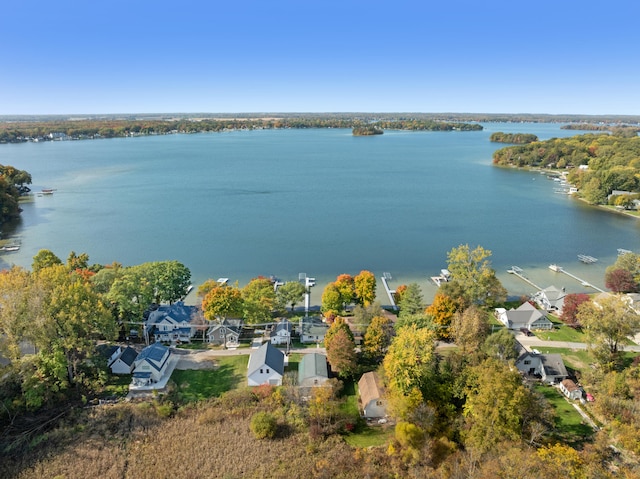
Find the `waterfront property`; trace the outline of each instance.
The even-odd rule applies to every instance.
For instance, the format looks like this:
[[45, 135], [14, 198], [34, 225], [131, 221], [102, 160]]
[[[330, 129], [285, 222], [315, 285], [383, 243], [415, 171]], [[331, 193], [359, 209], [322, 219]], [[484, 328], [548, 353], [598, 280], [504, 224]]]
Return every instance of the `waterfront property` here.
[[273, 328], [270, 333], [270, 343], [274, 345], [290, 345], [291, 341], [291, 335], [293, 330], [293, 326], [291, 322], [287, 319], [283, 319], [276, 324]]
[[533, 330], [549, 330], [553, 329], [553, 323], [547, 318], [546, 313], [538, 309], [527, 301], [516, 309], [505, 310], [504, 308], [495, 308], [495, 317], [508, 328], [514, 330], [524, 329]]
[[149, 336], [153, 336], [156, 342], [180, 342], [189, 343], [196, 330], [193, 320], [198, 313], [196, 306], [188, 306], [181, 302], [177, 302], [171, 305], [163, 305], [150, 312], [148, 318], [145, 323], [145, 327]]
[[242, 331], [243, 319], [232, 318], [230, 319], [225, 319], [220, 322], [217, 321], [212, 323], [209, 327], [206, 334], [207, 342], [216, 345], [224, 345], [228, 344], [233, 345], [237, 345]]
[[537, 303], [539, 307], [549, 312], [553, 312], [561, 316], [566, 294], [565, 288], [559, 289], [554, 286], [550, 286], [535, 293], [532, 299]]
[[329, 327], [326, 323], [323, 323], [319, 318], [310, 318], [302, 318], [300, 325], [300, 343], [318, 343], [322, 342]]
[[284, 373], [284, 353], [271, 344], [271, 342], [265, 342], [263, 345], [250, 355], [247, 372], [247, 382], [249, 386], [257, 386], [265, 384], [274, 385], [278, 386], [282, 384], [282, 380]]

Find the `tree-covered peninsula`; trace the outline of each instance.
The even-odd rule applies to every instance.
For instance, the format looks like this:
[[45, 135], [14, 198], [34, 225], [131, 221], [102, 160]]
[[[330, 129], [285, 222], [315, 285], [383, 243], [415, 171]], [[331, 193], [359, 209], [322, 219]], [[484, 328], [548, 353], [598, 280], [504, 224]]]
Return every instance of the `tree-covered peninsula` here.
[[556, 169], [567, 171], [567, 180], [578, 189], [578, 195], [592, 204], [605, 204], [610, 201], [614, 192], [631, 197], [635, 194], [640, 194], [640, 136], [630, 138], [604, 134], [587, 134], [564, 138], [557, 138], [525, 145], [505, 147], [493, 153], [493, 161], [494, 165]]
[[517, 144], [526, 144], [531, 143], [538, 140], [537, 136], [533, 134], [519, 133], [512, 133], [496, 132], [490, 135], [490, 142], [504, 143]]
[[0, 226], [6, 222], [18, 216], [21, 210], [19, 206], [19, 197], [24, 194], [30, 191], [27, 185], [31, 184], [31, 176], [28, 172], [14, 168], [13, 166], [8, 166], [0, 165]]
[[353, 128], [352, 132], [353, 136], [367, 136], [382, 135], [384, 130], [374, 125], [364, 125], [362, 126], [357, 126]]

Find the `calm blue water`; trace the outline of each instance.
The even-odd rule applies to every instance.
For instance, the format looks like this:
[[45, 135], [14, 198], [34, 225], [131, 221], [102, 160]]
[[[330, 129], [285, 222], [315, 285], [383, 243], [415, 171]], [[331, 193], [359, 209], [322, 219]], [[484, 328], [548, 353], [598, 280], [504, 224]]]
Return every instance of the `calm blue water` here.
[[[50, 249], [64, 260], [71, 250], [89, 253], [92, 262], [133, 264], [174, 258], [190, 267], [195, 283], [222, 276], [244, 283], [254, 276], [272, 274], [286, 280], [296, 279], [300, 271], [317, 278], [320, 286], [342, 272], [356, 274], [362, 269], [392, 273], [395, 284], [419, 281], [427, 296], [435, 291], [427, 279], [446, 266], [446, 252], [460, 244], [481, 245], [493, 251], [492, 262], [507, 287], [516, 295], [531, 289], [525, 284], [511, 279], [504, 271], [512, 264], [522, 266], [544, 285], [579, 287], [578, 283], [552, 276], [547, 264], [558, 263], [600, 286], [605, 266], [615, 261], [616, 248], [640, 250], [640, 221], [594, 209], [553, 191], [557, 185], [538, 174], [491, 167], [491, 153], [500, 146], [487, 141], [493, 131], [532, 132], [542, 139], [573, 135], [553, 124], [486, 124], [483, 132], [388, 132], [376, 137], [352, 137], [350, 130], [329, 129], [233, 132], [87, 141], [0, 145], [0, 164], [10, 164], [33, 174], [33, 190], [56, 188], [54, 196], [35, 197], [25, 208], [16, 233], [23, 243], [20, 252], [0, 256], [4, 266], [12, 263], [30, 267], [32, 257], [42, 248]], [[579, 252], [600, 258], [597, 265], [584, 266], [576, 260]]]

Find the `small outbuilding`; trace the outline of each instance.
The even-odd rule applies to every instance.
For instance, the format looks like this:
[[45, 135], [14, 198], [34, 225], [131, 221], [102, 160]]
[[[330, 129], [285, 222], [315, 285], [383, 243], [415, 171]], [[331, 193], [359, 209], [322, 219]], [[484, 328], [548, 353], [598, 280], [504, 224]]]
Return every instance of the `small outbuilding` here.
[[570, 379], [565, 379], [560, 383], [559, 388], [560, 390], [567, 398], [575, 400], [581, 400], [583, 397], [583, 392], [582, 388], [578, 386], [575, 382]]
[[136, 350], [128, 346], [124, 348], [117, 346], [109, 358], [108, 362], [108, 366], [113, 374], [131, 374], [134, 366], [134, 363], [138, 355]]
[[374, 372], [364, 373], [358, 383], [361, 408], [364, 417], [369, 419], [376, 418], [383, 418], [386, 414], [387, 406], [387, 402], [384, 396], [384, 390], [379, 376]]
[[298, 371], [298, 386], [303, 387], [318, 387], [323, 385], [329, 378], [328, 372], [327, 359], [325, 355], [317, 353], [312, 353], [310, 354], [305, 354], [299, 364]]

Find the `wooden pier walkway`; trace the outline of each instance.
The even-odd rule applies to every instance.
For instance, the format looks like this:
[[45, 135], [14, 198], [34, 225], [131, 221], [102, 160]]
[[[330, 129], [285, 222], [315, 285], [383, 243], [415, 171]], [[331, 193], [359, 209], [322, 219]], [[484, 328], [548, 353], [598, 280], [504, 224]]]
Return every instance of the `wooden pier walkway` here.
[[599, 292], [604, 293], [605, 291], [586, 281], [572, 274], [567, 271], [562, 267], [555, 264], [553, 264], [548, 267], [553, 271], [563, 273], [581, 283], [583, 286], [592, 288]]
[[523, 274], [524, 272], [522, 269], [517, 266], [512, 266], [507, 272], [511, 274], [513, 274], [532, 286], [538, 291], [539, 291], [543, 288], [541, 288], [530, 280]]
[[399, 309], [398, 308], [395, 302], [395, 290], [391, 290], [388, 284], [388, 281], [392, 279], [391, 274], [387, 272], [385, 272], [381, 278], [384, 287], [387, 294], [389, 298], [390, 303], [393, 309], [397, 311]]

